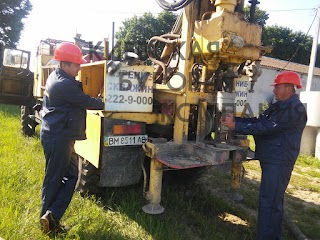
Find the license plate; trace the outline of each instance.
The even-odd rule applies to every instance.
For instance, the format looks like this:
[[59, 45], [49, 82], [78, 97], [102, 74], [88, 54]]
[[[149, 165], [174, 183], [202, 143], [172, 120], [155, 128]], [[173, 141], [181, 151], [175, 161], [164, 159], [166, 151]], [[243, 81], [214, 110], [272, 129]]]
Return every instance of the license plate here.
[[125, 136], [104, 136], [104, 146], [117, 146], [134, 145], [141, 145], [147, 142], [148, 136], [146, 135], [127, 135]]

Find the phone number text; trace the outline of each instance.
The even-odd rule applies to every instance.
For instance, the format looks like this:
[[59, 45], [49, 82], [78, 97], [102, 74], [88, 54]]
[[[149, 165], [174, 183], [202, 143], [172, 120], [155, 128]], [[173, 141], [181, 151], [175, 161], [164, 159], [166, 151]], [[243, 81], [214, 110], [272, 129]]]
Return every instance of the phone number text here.
[[153, 103], [153, 99], [152, 97], [140, 96], [135, 96], [129, 95], [129, 96], [113, 94], [108, 94], [106, 97], [106, 102], [111, 103], [130, 104], [141, 104], [146, 105], [146, 104], [150, 105]]

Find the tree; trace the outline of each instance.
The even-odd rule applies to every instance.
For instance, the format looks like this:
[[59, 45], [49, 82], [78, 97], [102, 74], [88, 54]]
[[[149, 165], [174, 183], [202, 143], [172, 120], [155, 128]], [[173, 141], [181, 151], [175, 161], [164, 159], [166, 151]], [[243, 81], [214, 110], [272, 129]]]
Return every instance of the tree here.
[[[266, 22], [269, 18], [269, 14], [265, 11], [261, 9], [258, 7], [256, 7], [255, 13], [254, 17], [253, 22], [258, 24], [264, 28], [266, 24]], [[244, 9], [244, 16], [245, 20], [249, 21], [250, 17], [250, 7], [248, 6], [247, 5]]]
[[27, 17], [32, 9], [32, 6], [29, 0], [1, 0], [0, 5], [0, 43], [10, 47], [14, 48], [20, 39], [20, 34], [24, 27], [24, 22], [23, 24], [22, 19]]
[[[254, 23], [258, 23], [262, 27], [263, 31], [262, 36], [262, 42], [264, 46], [270, 45], [274, 47], [271, 53], [267, 53], [266, 56], [294, 62], [309, 65], [310, 54], [312, 46], [312, 37], [307, 35], [300, 31], [294, 32], [290, 29], [286, 27], [276, 26], [265, 26], [269, 16], [266, 11], [262, 10], [257, 7], [255, 12]], [[246, 6], [244, 9], [244, 17], [248, 22], [250, 18], [250, 7]], [[318, 61], [316, 62], [316, 66], [320, 66], [320, 54], [318, 51]]]
[[[264, 46], [273, 46], [273, 49], [271, 53], [266, 54], [266, 56], [294, 62], [308, 65], [312, 46], [312, 37], [299, 31], [298, 33], [286, 27], [276, 26], [265, 26], [269, 16], [267, 12], [257, 7], [253, 21], [261, 26], [263, 30], [262, 35], [262, 42]], [[115, 55], [120, 58], [125, 51], [134, 51], [139, 55], [141, 60], [146, 60], [147, 58], [146, 50], [147, 44], [147, 40], [154, 36], [158, 36], [166, 33], [170, 31], [177, 16], [170, 12], [163, 11], [156, 19], [151, 13], [146, 13], [141, 17], [134, 16], [133, 18], [125, 20], [123, 23], [123, 27], [116, 33], [117, 45], [115, 51]], [[247, 5], [244, 9], [244, 18], [249, 22], [250, 14], [250, 7]], [[320, 51], [318, 51], [318, 61], [316, 62], [316, 66], [320, 67]]]
[[286, 27], [276, 26], [270, 26], [266, 27], [263, 36], [262, 41], [263, 39], [263, 45], [267, 46], [268, 45], [272, 45], [273, 49], [271, 53], [265, 55], [271, 57], [294, 62], [302, 64], [309, 64], [310, 55], [312, 44], [312, 37], [305, 34], [300, 31], [294, 32], [290, 29]]
[[172, 13], [167, 11], [162, 11], [156, 18], [150, 13], [144, 13], [142, 17], [133, 16], [133, 18], [125, 20], [123, 23], [123, 25], [115, 35], [117, 42], [115, 52], [115, 56], [121, 57], [123, 53], [129, 51], [137, 53], [142, 61], [147, 59], [147, 42], [151, 37], [155, 36], [159, 36], [169, 32], [171, 29], [176, 19], [176, 15]]

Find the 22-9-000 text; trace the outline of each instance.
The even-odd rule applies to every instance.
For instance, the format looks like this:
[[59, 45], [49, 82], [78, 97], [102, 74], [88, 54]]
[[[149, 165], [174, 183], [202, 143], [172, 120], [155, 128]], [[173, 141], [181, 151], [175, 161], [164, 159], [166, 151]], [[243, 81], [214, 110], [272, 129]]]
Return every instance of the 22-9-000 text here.
[[127, 104], [125, 103], [131, 104], [135, 103], [136, 104], [146, 104], [150, 105], [153, 103], [153, 99], [152, 97], [140, 96], [134, 96], [130, 95], [126, 96], [127, 95], [108, 94], [106, 97], [106, 102], [113, 103], [118, 103]]

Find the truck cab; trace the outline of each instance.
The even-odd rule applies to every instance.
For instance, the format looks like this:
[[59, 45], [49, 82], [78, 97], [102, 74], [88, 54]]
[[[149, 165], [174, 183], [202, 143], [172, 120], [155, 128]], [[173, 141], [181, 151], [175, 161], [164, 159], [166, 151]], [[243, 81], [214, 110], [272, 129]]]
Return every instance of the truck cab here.
[[33, 101], [33, 82], [34, 74], [29, 70], [30, 62], [30, 52], [22, 50], [16, 49], [4, 48], [4, 46], [0, 46], [0, 103], [4, 103], [18, 105], [26, 105]]
[[59, 40], [45, 39], [47, 40], [41, 40], [36, 53], [34, 71], [33, 73], [30, 69], [30, 65], [31, 53], [28, 51], [17, 49], [6, 48], [5, 46], [0, 45], [0, 103], [16, 105], [21, 106], [21, 129], [23, 134], [27, 136], [33, 136], [35, 133], [35, 128], [41, 121], [39, 114], [40, 108], [41, 110], [42, 99], [44, 92], [46, 80], [51, 72], [58, 66], [50, 63], [50, 61], [53, 57], [54, 46], [61, 41]]

